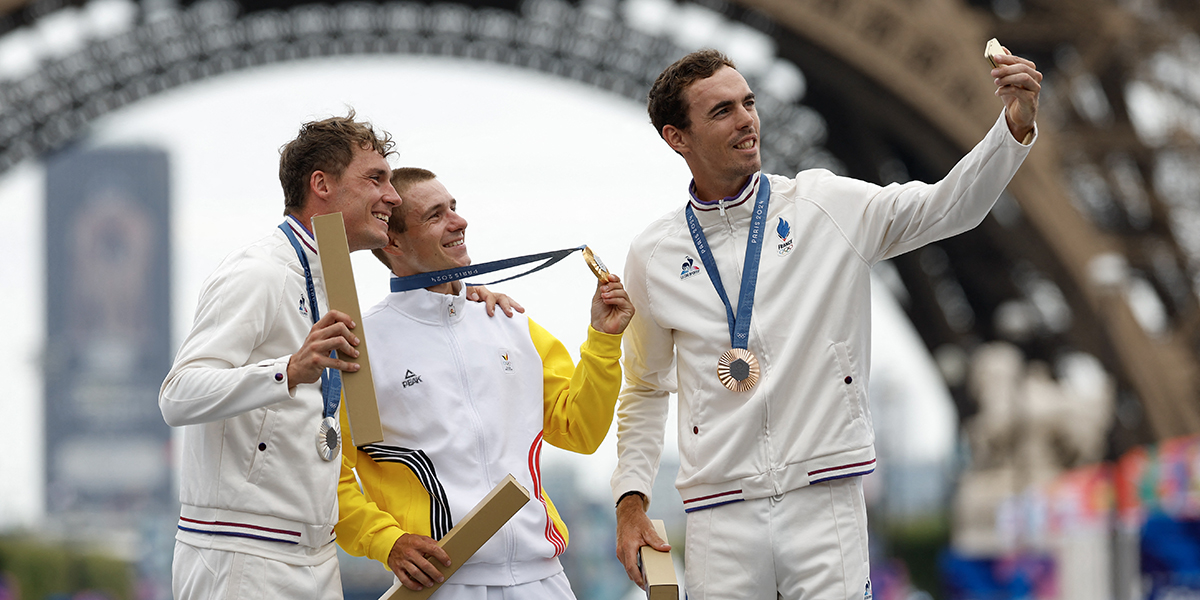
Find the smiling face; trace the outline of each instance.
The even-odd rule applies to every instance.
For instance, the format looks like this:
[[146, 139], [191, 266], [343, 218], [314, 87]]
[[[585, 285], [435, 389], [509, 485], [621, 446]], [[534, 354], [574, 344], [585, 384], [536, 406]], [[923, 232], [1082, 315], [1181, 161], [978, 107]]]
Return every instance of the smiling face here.
[[738, 71], [729, 67], [723, 67], [710, 77], [696, 81], [685, 90], [690, 124], [685, 131], [669, 124], [663, 128], [663, 136], [667, 143], [685, 158], [696, 182], [696, 193], [701, 200], [710, 201], [734, 195], [742, 188], [748, 177], [761, 169], [761, 160], [759, 150], [759, 118], [756, 111], [754, 94]]
[[387, 231], [392, 208], [400, 204], [401, 199], [390, 182], [390, 167], [382, 155], [370, 149], [356, 148], [353, 159], [340, 177], [327, 177], [329, 197], [326, 212], [342, 212], [350, 251], [384, 247], [388, 240]]
[[[401, 233], [392, 233], [388, 245], [384, 250], [390, 257], [393, 271], [398, 277], [465, 266], [471, 263], [465, 244], [465, 230], [468, 222], [456, 213], [456, 201], [440, 181], [432, 179], [411, 185], [405, 191], [404, 209], [396, 211], [398, 219], [401, 215], [405, 222], [405, 231]], [[430, 290], [453, 294], [457, 287], [448, 282]]]

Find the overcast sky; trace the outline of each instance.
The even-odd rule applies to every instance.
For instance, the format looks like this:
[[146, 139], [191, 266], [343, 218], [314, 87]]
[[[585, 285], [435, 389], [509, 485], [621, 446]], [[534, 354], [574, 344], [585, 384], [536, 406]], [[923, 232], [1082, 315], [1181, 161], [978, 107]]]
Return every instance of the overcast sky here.
[[[268, 234], [282, 219], [282, 198], [277, 177], [278, 147], [294, 137], [301, 122], [346, 113], [347, 106], [395, 136], [399, 153], [392, 166], [421, 166], [435, 171], [458, 201], [459, 211], [468, 221], [467, 246], [475, 263], [539, 251], [589, 244], [614, 272], [621, 274], [629, 241], [653, 219], [683, 203], [690, 176], [683, 161], [663, 144], [649, 124], [642, 104], [580, 84], [515, 68], [459, 60], [409, 57], [376, 57], [315, 60], [257, 68], [182, 87], [139, 102], [94, 123], [86, 144], [96, 146], [148, 145], [167, 149], [171, 160], [173, 263], [173, 345], [177, 345], [190, 327], [201, 283], [232, 249]], [[44, 227], [56, 227], [44, 214], [44, 171], [40, 161], [29, 161], [0, 176], [0, 253], [0, 277], [5, 283], [0, 299], [17, 351], [0, 404], [7, 426], [6, 451], [0, 454], [0, 529], [32, 525], [40, 515], [42, 500], [40, 356], [45, 345], [43, 251]], [[951, 446], [955, 422], [947, 397], [906, 320], [885, 294], [876, 293], [876, 352], [874, 377], [901, 383], [922, 426], [903, 447], [916, 459], [944, 456]], [[577, 358], [585, 333], [594, 280], [577, 254], [550, 269], [499, 287], [522, 302], [532, 317], [561, 339]], [[591, 458], [547, 452], [547, 460], [567, 460], [587, 474], [579, 479], [598, 493], [605, 493], [616, 453], [612, 437]], [[387, 293], [387, 271], [366, 252], [354, 258], [357, 287], [364, 310]]]

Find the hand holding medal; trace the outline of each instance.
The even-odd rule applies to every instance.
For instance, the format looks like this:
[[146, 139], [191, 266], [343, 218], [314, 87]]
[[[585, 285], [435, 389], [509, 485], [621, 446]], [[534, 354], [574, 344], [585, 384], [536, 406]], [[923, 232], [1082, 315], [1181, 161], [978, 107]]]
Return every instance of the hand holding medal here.
[[634, 313], [634, 308], [619, 277], [610, 273], [602, 261], [585, 245], [582, 252], [585, 261], [598, 280], [597, 288], [592, 300], [591, 309], [591, 326], [598, 331], [614, 335], [623, 333]]

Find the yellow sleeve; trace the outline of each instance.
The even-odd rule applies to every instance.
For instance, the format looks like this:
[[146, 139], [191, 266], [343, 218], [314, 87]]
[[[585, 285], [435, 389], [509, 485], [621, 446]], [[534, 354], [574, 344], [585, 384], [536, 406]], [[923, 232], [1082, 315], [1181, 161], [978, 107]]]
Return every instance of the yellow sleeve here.
[[580, 363], [575, 365], [565, 347], [542, 327], [529, 319], [530, 337], [543, 362], [544, 382], [544, 440], [558, 447], [585, 454], [594, 452], [606, 436], [612, 421], [616, 402], [621, 384], [621, 370], [619, 362], [621, 354], [621, 336], [600, 332], [589, 326], [587, 339], [580, 349]]
[[360, 486], [354, 470], [360, 459], [365, 462], [371, 462], [370, 457], [350, 443], [348, 419], [344, 401], [339, 411], [343, 435], [341, 471], [338, 484], [339, 517], [334, 529], [338, 544], [348, 553], [355, 556], [366, 556], [387, 565], [387, 558], [396, 541], [406, 533], [399, 525], [395, 518], [369, 499]]

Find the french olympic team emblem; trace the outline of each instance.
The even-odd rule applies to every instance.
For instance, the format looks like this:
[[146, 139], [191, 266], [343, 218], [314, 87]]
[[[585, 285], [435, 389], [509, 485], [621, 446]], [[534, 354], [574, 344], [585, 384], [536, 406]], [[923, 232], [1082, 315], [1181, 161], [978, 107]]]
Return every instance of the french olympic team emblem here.
[[794, 246], [790, 224], [780, 216], [776, 231], [780, 241], [777, 247], [779, 256], [785, 256], [793, 250]]
[[308, 310], [306, 306], [306, 299], [302, 294], [299, 300], [299, 309], [300, 313], [307, 316], [309, 314]]
[[680, 279], [686, 279], [700, 272], [700, 267], [694, 263], [696, 262], [692, 257], [685, 255], [680, 275]]

